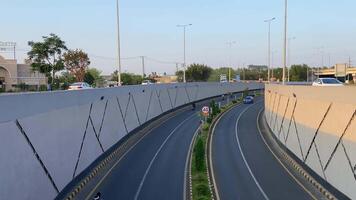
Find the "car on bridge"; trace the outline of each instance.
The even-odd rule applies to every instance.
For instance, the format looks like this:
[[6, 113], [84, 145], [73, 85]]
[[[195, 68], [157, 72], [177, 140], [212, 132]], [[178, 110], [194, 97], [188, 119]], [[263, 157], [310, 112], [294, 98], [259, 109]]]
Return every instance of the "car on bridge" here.
[[315, 80], [312, 85], [315, 86], [344, 86], [343, 83], [338, 80], [334, 78], [318, 78], [317, 80], [316, 78], [316, 82]]
[[246, 104], [253, 104], [254, 102], [254, 97], [252, 96], [247, 96], [243, 99], [243, 103]]
[[92, 89], [92, 88], [88, 83], [82, 82], [76, 82], [78, 83], [74, 83], [69, 86], [68, 90], [79, 90]]

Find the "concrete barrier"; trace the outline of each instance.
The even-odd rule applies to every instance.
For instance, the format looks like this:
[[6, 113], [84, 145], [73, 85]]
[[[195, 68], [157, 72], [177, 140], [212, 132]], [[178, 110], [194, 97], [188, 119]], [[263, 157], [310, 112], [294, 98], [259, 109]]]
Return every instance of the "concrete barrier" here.
[[52, 199], [74, 178], [89, 166], [95, 159], [130, 132], [151, 119], [177, 107], [195, 101], [231, 92], [239, 92], [247, 88], [251, 89], [262, 89], [264, 85], [256, 83], [245, 84], [241, 83], [232, 84], [224, 83], [190, 83], [188, 84], [154, 85], [146, 86], [131, 86], [116, 88], [73, 91], [0, 95], [0, 199]]
[[296, 86], [266, 85], [265, 96], [265, 116], [270, 127], [277, 138], [297, 156], [320, 176], [336, 188], [352, 199], [356, 199], [356, 127], [356, 121], [355, 117], [356, 107], [356, 88], [352, 87], [328, 87]]

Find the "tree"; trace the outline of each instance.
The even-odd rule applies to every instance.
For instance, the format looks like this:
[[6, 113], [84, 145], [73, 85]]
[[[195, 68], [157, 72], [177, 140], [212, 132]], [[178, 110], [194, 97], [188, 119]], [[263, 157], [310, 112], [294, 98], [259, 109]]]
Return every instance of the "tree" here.
[[290, 81], [307, 81], [307, 73], [309, 66], [305, 64], [301, 65], [292, 65], [290, 71]]
[[[229, 72], [229, 68], [225, 67], [222, 68], [214, 69], [211, 74], [208, 80], [208, 81], [215, 82], [219, 82], [220, 80], [220, 75], [225, 74], [227, 77], [228, 79]], [[234, 70], [230, 68], [231, 76], [232, 80], [236, 75], [238, 73]]]
[[84, 82], [86, 82], [91, 85], [95, 87], [96, 87], [101, 84], [104, 80], [101, 75], [102, 72], [99, 70], [95, 68], [88, 68], [84, 76]]
[[193, 64], [189, 66], [186, 71], [186, 79], [189, 83], [190, 82], [207, 81], [209, 78], [213, 70], [213, 69], [205, 65], [201, 64]]
[[51, 83], [53, 85], [56, 72], [58, 72], [64, 69], [63, 54], [67, 49], [65, 42], [61, 40], [58, 36], [52, 33], [48, 36], [43, 36], [43, 42], [37, 42], [29, 41], [28, 44], [31, 48], [31, 51], [28, 52], [28, 56], [31, 62], [31, 66], [33, 70], [45, 74], [46, 77], [48, 77], [48, 83]]
[[[130, 73], [121, 73], [121, 77], [122, 85], [134, 85], [141, 84], [143, 80], [141, 75], [138, 75]], [[113, 81], [117, 81], [118, 79], [118, 71], [116, 70], [111, 74], [112, 78], [111, 80]]]
[[88, 83], [89, 85], [93, 85], [95, 82], [95, 78], [90, 72], [86, 72], [84, 75], [84, 79], [83, 77], [84, 82]]
[[181, 70], [176, 72], [176, 76], [178, 77], [178, 82], [183, 82], [184, 71]]
[[64, 64], [66, 69], [75, 77], [77, 82], [83, 82], [85, 75], [87, 69], [90, 64], [90, 60], [87, 53], [86, 53], [81, 50], [78, 49], [74, 50], [70, 50], [63, 55], [64, 59]]

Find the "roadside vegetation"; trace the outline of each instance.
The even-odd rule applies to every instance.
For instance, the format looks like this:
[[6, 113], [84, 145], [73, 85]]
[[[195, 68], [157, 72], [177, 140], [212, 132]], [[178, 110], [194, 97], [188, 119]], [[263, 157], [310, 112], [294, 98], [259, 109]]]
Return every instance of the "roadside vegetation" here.
[[218, 105], [215, 101], [211, 101], [210, 106], [211, 112], [210, 116], [206, 118], [202, 116], [203, 121], [204, 121], [196, 138], [192, 154], [191, 170], [192, 178], [192, 189], [193, 193], [192, 200], [211, 200], [211, 194], [208, 177], [207, 154], [208, 140], [209, 136], [214, 120], [222, 113], [226, 111], [234, 105], [241, 101], [241, 99], [237, 100], [233, 100], [227, 105], [221, 106], [220, 109]]

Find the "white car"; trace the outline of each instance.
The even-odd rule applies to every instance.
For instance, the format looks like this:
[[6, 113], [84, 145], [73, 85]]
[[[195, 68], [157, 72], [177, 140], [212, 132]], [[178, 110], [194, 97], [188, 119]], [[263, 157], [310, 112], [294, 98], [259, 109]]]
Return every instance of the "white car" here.
[[76, 82], [78, 83], [74, 83], [69, 86], [68, 90], [79, 90], [92, 89], [92, 88], [88, 83], [82, 82]]
[[344, 86], [343, 83], [338, 80], [334, 78], [318, 78], [318, 79], [314, 81], [312, 85], [315, 86]]
[[142, 85], [149, 85], [154, 84], [149, 80], [143, 80]]

